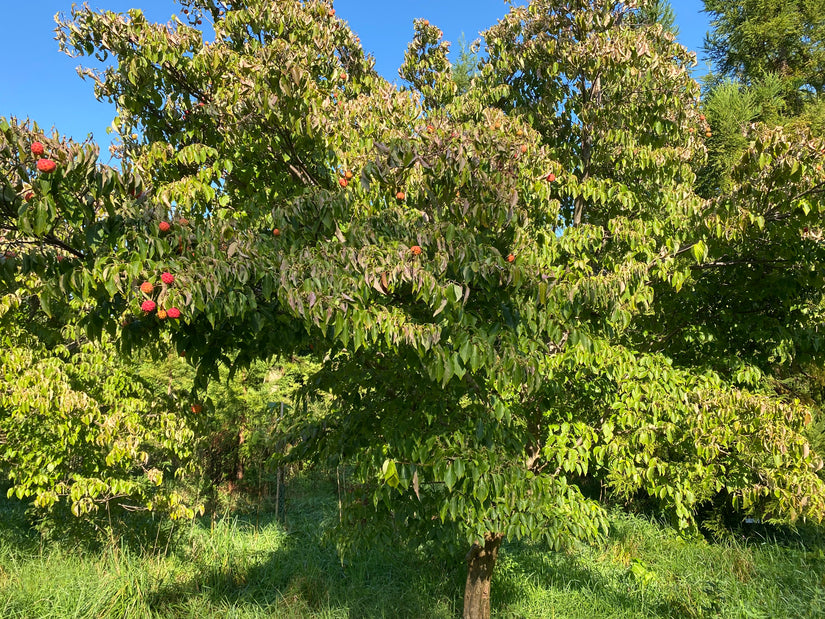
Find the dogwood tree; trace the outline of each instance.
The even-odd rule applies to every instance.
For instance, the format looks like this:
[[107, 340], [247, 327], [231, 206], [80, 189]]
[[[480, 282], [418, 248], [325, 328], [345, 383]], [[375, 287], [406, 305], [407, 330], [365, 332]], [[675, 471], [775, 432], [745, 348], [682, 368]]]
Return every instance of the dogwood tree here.
[[[70, 54], [113, 56], [117, 63], [82, 72], [94, 82], [97, 96], [115, 102], [122, 170], [98, 196], [60, 191], [72, 162], [38, 173], [29, 135], [7, 151], [22, 162], [4, 180], [3, 225], [8, 242], [49, 252], [64, 244], [78, 259], [42, 268], [46, 299], [87, 299], [89, 333], [111, 332], [123, 351], [167, 340], [208, 378], [222, 362], [233, 366], [310, 346], [324, 362], [308, 389], [330, 393], [335, 405], [322, 421], [293, 416], [290, 457], [310, 457], [351, 467], [347, 522], [370, 519], [374, 530], [463, 538], [469, 551], [464, 617], [489, 617], [491, 576], [503, 538], [545, 538], [551, 546], [599, 536], [607, 527], [603, 507], [582, 491], [583, 480], [597, 472], [614, 491], [654, 495], [680, 526], [692, 526], [696, 509], [722, 492], [745, 511], [776, 519], [822, 518], [821, 462], [800, 433], [809, 413], [804, 406], [713, 369], [700, 354], [672, 356], [657, 340], [661, 324], [651, 313], [675, 309], [690, 322], [690, 292], [697, 268], [719, 262], [712, 243], [733, 237], [750, 200], [768, 200], [747, 184], [759, 171], [742, 166], [743, 200], [710, 204], [693, 193], [692, 161], [703, 156], [696, 86], [687, 71], [692, 58], [665, 28], [638, 14], [639, 3], [590, 0], [533, 3], [512, 10], [484, 35], [489, 56], [465, 93], [454, 83], [446, 45], [437, 26], [420, 19], [400, 73], [408, 85], [399, 89], [376, 74], [358, 39], [323, 1], [187, 0], [185, 17], [166, 24], [150, 24], [137, 9], [122, 15], [77, 8], [59, 24], [62, 45]], [[821, 213], [821, 171], [807, 167], [821, 143], [800, 141], [786, 161], [800, 160], [806, 173], [772, 176], [772, 190], [793, 189], [789, 218]], [[47, 182], [59, 201], [25, 200], [34, 183]], [[62, 211], [82, 208], [88, 217], [65, 227]], [[16, 277], [32, 268], [25, 259], [14, 263]]]

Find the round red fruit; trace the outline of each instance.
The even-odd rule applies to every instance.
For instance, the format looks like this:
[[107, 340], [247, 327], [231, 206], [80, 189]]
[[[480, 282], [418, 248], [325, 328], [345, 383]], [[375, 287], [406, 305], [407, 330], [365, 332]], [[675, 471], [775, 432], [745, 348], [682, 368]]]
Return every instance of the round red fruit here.
[[161, 279], [164, 284], [170, 285], [174, 283], [175, 279], [174, 275], [168, 272], [164, 272], [161, 276]]
[[158, 319], [162, 320], [166, 319], [167, 315], [167, 311], [160, 309], [162, 310], [158, 310], [157, 315]]
[[405, 193], [402, 191], [398, 191], [396, 195], [396, 199], [400, 201], [406, 200], [405, 199]]
[[153, 284], [147, 281], [141, 284], [140, 288], [141, 292], [142, 292], [148, 295], [152, 293], [154, 289], [154, 288]]
[[159, 225], [159, 229], [161, 232], [165, 232], [169, 231], [171, 227], [170, 223], [166, 221], [162, 221]]
[[34, 193], [32, 192], [27, 192], [24, 197], [24, 200], [27, 202], [31, 201], [34, 197]]
[[549, 173], [546, 178], [547, 182], [554, 182], [556, 179], [556, 175], [553, 173]]
[[410, 252], [415, 256], [417, 256], [421, 254], [422, 253], [422, 249], [419, 245], [415, 245], [410, 248]]
[[350, 182], [345, 178], [340, 178], [339, 181], [339, 185], [344, 188], [348, 186], [348, 182]]
[[41, 142], [37, 141], [31, 144], [31, 150], [32, 154], [39, 157], [43, 155], [45, 151], [44, 145]]
[[169, 318], [176, 319], [180, 317], [181, 313], [179, 309], [175, 307], [171, 308], [167, 310], [167, 315]]
[[514, 253], [513, 255], [512, 253], [507, 256], [507, 262], [511, 263], [514, 262], [515, 258]]
[[46, 173], [50, 173], [56, 170], [56, 164], [53, 160], [49, 159], [42, 158], [37, 161], [37, 169], [41, 172]]
[[149, 313], [155, 310], [157, 304], [153, 301], [148, 299], [143, 301], [140, 307], [143, 312]]

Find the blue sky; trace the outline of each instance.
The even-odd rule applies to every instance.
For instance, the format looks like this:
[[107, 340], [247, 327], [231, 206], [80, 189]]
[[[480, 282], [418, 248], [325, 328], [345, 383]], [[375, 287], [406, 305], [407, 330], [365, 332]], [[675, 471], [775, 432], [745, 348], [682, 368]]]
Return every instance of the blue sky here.
[[[106, 148], [110, 140], [106, 132], [114, 115], [113, 107], [95, 101], [91, 82], [80, 80], [75, 70], [77, 65], [88, 60], [71, 58], [59, 52], [54, 36], [54, 15], [59, 12], [69, 12], [72, 0], [42, 0], [31, 2], [5, 0], [0, 23], [0, 55], [4, 60], [4, 83], [0, 88], [0, 116], [34, 119], [44, 130], [54, 126], [62, 133], [81, 140], [89, 133]], [[376, 70], [389, 79], [395, 79], [407, 44], [413, 33], [412, 20], [418, 17], [426, 18], [443, 30], [446, 39], [455, 42], [463, 32], [468, 41], [474, 40], [480, 31], [496, 22], [508, 10], [504, 0], [336, 0], [334, 5], [338, 16], [346, 20], [359, 36], [365, 49], [376, 57]], [[680, 32], [680, 42], [690, 49], [699, 52], [708, 26], [707, 14], [701, 13], [703, 0], [672, 0]], [[86, 0], [94, 8], [122, 11], [132, 8], [141, 8], [150, 20], [165, 21], [181, 7], [171, 0]], [[700, 55], [699, 75], [707, 72]]]

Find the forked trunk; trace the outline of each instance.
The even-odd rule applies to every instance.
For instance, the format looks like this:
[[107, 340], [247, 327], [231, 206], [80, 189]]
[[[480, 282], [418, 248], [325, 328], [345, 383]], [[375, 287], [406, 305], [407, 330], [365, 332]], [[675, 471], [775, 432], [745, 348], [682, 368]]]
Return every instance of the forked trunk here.
[[468, 572], [465, 588], [463, 619], [489, 619], [491, 611], [490, 601], [491, 579], [498, 553], [503, 537], [502, 533], [486, 533], [484, 545], [474, 544], [467, 556]]

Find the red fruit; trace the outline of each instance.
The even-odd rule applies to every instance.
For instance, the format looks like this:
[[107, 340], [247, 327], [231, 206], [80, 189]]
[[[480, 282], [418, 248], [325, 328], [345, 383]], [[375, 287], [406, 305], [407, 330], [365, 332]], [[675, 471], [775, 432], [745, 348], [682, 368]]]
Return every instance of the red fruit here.
[[170, 230], [171, 226], [169, 222], [165, 221], [161, 221], [159, 225], [159, 230], [162, 232], [166, 232]]
[[704, 134], [709, 138], [712, 137], [712, 132], [708, 131]]
[[202, 412], [202, 406], [199, 404], [192, 404], [191, 409], [192, 413], [197, 414], [201, 412]]
[[175, 278], [172, 274], [168, 272], [165, 272], [161, 274], [161, 279], [164, 284], [170, 285], [174, 283], [175, 279]]
[[280, 236], [281, 232], [278, 228], [274, 228], [276, 229], [273, 229], [273, 235], [276, 237]]
[[24, 199], [26, 202], [31, 201], [34, 197], [34, 193], [32, 192], [27, 192], [24, 197]]
[[328, 14], [331, 18], [332, 17], [335, 15], [335, 11], [334, 9], [330, 9]]
[[398, 191], [396, 195], [396, 199], [400, 201], [406, 200], [405, 199], [405, 193], [402, 191]]
[[143, 293], [147, 294], [147, 295], [152, 293], [154, 289], [153, 284], [147, 281], [141, 284], [140, 289]]
[[166, 311], [161, 309], [162, 310], [158, 310], [157, 315], [158, 319], [162, 320], [166, 319], [167, 315], [167, 313]]
[[169, 318], [176, 319], [180, 317], [181, 313], [179, 309], [175, 307], [173, 307], [167, 310], [167, 314]]
[[514, 253], [513, 255], [512, 253], [507, 256], [506, 260], [510, 263], [514, 262], [515, 258]]
[[37, 141], [31, 144], [31, 150], [32, 154], [39, 157], [43, 155], [45, 151], [44, 145], [41, 142]]
[[705, 115], [700, 115], [699, 118], [700, 121], [704, 122], [706, 119]]
[[37, 169], [41, 172], [45, 173], [49, 173], [53, 172], [56, 168], [56, 164], [53, 160], [42, 158], [37, 161]]
[[148, 313], [153, 312], [156, 307], [156, 303], [153, 301], [148, 299], [143, 301], [140, 307], [142, 311]]
[[348, 186], [348, 182], [350, 182], [345, 178], [340, 178], [339, 181], [339, 185], [344, 188]]
[[65, 258], [65, 256], [58, 254], [56, 257], [56, 258], [58, 262], [62, 262]]
[[556, 179], [556, 175], [553, 173], [549, 173], [546, 178], [547, 181], [550, 182], [554, 182]]
[[435, 129], [433, 125], [428, 125], [427, 127], [427, 131], [431, 133], [435, 131]]
[[349, 180], [353, 178], [354, 175], [352, 171], [351, 170], [347, 170], [345, 173], [345, 178]]
[[416, 245], [415, 245], [410, 248], [411, 253], [415, 256], [421, 255], [422, 251], [422, 250], [420, 246]]
[[526, 153], [528, 149], [528, 147], [526, 145], [522, 145], [521, 148], [521, 153]]
[[348, 77], [346, 73], [342, 73], [340, 77], [341, 81], [347, 81]]
[[189, 224], [189, 220], [183, 217], [181, 217], [178, 221], [178, 223], [182, 226], [186, 226]]

